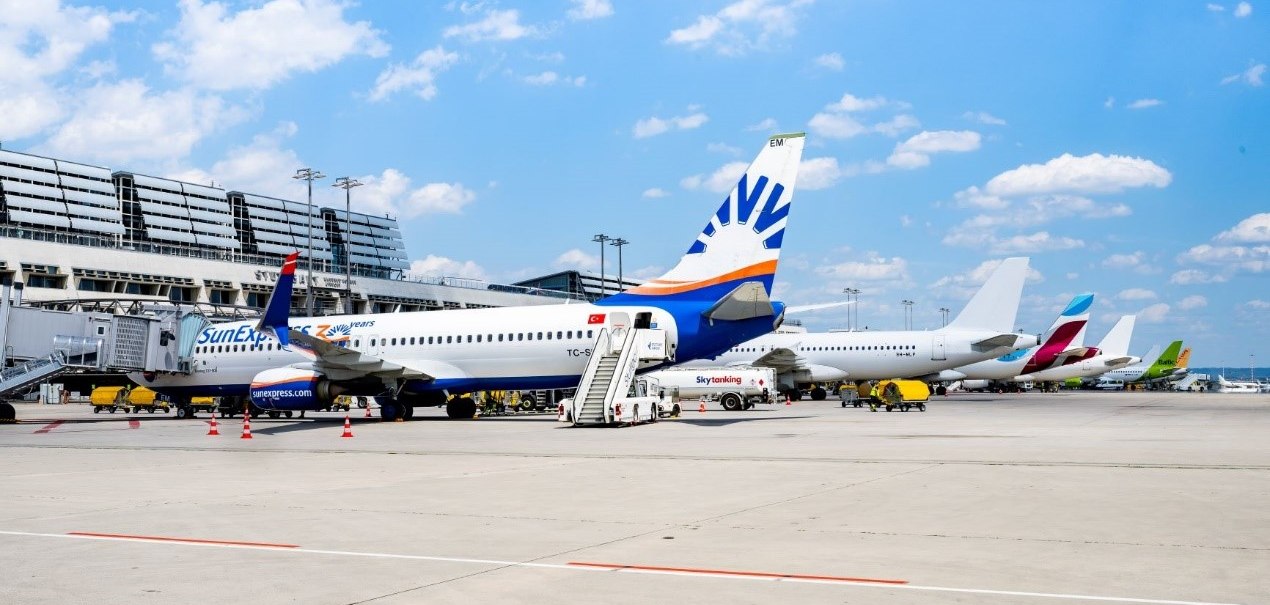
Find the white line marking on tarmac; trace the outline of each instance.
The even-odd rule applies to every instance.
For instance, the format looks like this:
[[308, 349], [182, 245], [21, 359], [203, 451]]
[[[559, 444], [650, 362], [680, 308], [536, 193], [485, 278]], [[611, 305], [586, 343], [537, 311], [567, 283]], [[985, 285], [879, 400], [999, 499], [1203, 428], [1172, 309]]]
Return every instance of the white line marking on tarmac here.
[[738, 580], [829, 585], [841, 585], [899, 590], [909, 590], [1038, 598], [1160, 605], [1241, 605], [1230, 603], [1054, 593], [947, 587], [908, 584], [898, 585], [834, 580], [782, 577], [743, 576], [715, 573], [659, 570], [622, 567], [582, 567], [574, 565], [471, 558], [299, 548], [280, 548], [273, 546], [254, 546], [233, 543], [172, 541], [168, 539], [148, 539], [140, 537], [113, 537], [106, 535], [46, 533], [0, 530], [0, 535], [23, 537], [51, 538], [158, 544], [172, 546], [236, 549], [288, 553], [299, 553], [315, 555], [432, 561], [439, 562], [609, 573], [625, 573], [698, 577]]

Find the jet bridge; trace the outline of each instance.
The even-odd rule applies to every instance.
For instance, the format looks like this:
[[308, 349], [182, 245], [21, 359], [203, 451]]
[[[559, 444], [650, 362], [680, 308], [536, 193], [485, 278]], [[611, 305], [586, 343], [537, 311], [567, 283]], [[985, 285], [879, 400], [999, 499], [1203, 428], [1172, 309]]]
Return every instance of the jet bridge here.
[[[209, 323], [202, 314], [176, 305], [156, 304], [136, 315], [123, 315], [94, 311], [64, 311], [22, 306], [22, 284], [0, 283], [0, 401], [14, 393], [66, 373], [79, 371], [112, 372], [189, 372], [189, 361], [198, 333]], [[13, 418], [13, 409], [0, 402], [0, 422]]]

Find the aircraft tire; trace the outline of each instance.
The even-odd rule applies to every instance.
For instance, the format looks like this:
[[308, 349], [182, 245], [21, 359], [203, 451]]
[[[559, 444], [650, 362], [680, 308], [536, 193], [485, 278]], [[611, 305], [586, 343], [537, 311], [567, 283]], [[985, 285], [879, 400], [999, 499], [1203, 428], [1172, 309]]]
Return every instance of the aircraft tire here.
[[812, 400], [817, 401], [821, 401], [826, 399], [827, 393], [825, 389], [821, 387], [816, 387], [811, 390], [810, 396]]
[[394, 401], [386, 400], [380, 403], [380, 415], [382, 420], [388, 422], [394, 421], [401, 416], [401, 406]]
[[413, 419], [414, 414], [414, 406], [405, 404], [400, 404], [402, 409], [402, 415], [403, 419], [408, 421]]
[[[0, 402], [0, 424], [12, 424], [16, 423], [16, 417], [15, 408], [10, 404], [6, 402]], [[97, 412], [96, 407], [93, 412]]]

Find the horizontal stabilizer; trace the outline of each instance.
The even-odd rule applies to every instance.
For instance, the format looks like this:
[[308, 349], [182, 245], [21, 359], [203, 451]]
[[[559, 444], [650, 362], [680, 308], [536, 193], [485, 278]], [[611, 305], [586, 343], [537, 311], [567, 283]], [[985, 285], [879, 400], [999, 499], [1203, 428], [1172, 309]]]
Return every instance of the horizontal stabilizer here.
[[739, 285], [701, 314], [709, 320], [735, 321], [775, 315], [775, 310], [765, 288], [763, 283], [756, 281], [747, 281]]
[[852, 304], [856, 301], [837, 301], [839, 302], [822, 303], [805, 305], [792, 306], [786, 307], [786, 314], [793, 313], [812, 312]]
[[1005, 333], [975, 342], [972, 346], [983, 349], [1013, 346], [1017, 341], [1020, 335], [1011, 333]]
[[1128, 364], [1134, 362], [1135, 358], [1131, 356], [1125, 356], [1107, 360], [1105, 363], [1106, 366], [1116, 366]]
[[1091, 347], [1075, 347], [1066, 349], [1059, 354], [1059, 358], [1083, 358], [1087, 356], [1091, 350]]

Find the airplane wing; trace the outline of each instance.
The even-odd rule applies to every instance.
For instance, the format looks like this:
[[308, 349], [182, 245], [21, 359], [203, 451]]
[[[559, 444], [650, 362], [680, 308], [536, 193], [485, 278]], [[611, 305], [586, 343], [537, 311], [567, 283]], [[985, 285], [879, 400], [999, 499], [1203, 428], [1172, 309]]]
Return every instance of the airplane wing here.
[[822, 303], [794, 306], [790, 306], [786, 308], [786, 314], [810, 312], [852, 304], [856, 301], [839, 301], [837, 302]]
[[972, 346], [985, 349], [989, 349], [999, 347], [1012, 346], [1018, 339], [1020, 335], [1012, 333], [1004, 333], [972, 343]]
[[770, 367], [775, 369], [779, 372], [783, 372], [798, 368], [803, 364], [801, 360], [792, 348], [774, 348], [756, 359], [745, 364], [757, 367]]
[[426, 372], [348, 348], [342, 347], [293, 329], [287, 330], [291, 346], [312, 357], [315, 368], [323, 371], [339, 370], [383, 378], [407, 378], [427, 380], [433, 378]]

